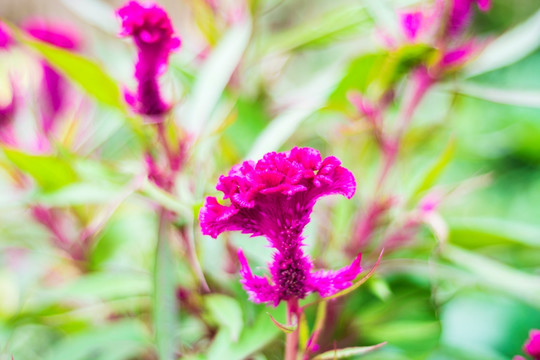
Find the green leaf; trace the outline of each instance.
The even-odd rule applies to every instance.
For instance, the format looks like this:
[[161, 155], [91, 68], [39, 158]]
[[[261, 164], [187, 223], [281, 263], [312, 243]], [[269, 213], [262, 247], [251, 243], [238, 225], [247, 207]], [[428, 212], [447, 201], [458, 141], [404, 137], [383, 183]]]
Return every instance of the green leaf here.
[[176, 287], [174, 257], [169, 241], [170, 222], [167, 219], [167, 212], [163, 208], [160, 213], [160, 219], [154, 269], [154, 286], [153, 309], [153, 321], [155, 338], [158, 355], [160, 360], [175, 360], [177, 348], [176, 337], [178, 309], [178, 302], [176, 296]]
[[283, 324], [279, 322], [269, 313], [267, 313], [272, 321], [276, 326], [276, 327], [282, 331], [287, 334], [290, 333], [294, 332], [297, 329], [298, 325], [299, 324], [295, 323], [288, 325]]
[[51, 302], [66, 300], [86, 300], [97, 299], [104, 301], [120, 298], [149, 295], [151, 290], [151, 285], [149, 277], [134, 272], [128, 273], [99, 272], [86, 275], [79, 278], [65, 286], [58, 288], [48, 288], [43, 291], [38, 293], [36, 300], [40, 302]]
[[387, 55], [384, 51], [379, 53], [373, 53], [365, 54], [353, 60], [349, 65], [343, 77], [330, 96], [328, 100], [327, 106], [334, 109], [342, 110], [348, 106], [349, 102], [346, 97], [348, 92], [352, 90], [356, 90], [363, 94], [366, 94], [368, 87], [380, 73], [384, 60]]
[[120, 348], [123, 349], [124, 359], [127, 359], [141, 356], [145, 349], [149, 347], [150, 343], [148, 334], [143, 324], [135, 320], [121, 320], [109, 324], [105, 327], [99, 328], [95, 328], [73, 335], [68, 336], [52, 348], [45, 358], [47, 360], [69, 359], [72, 360], [99, 359], [104, 358], [107, 354]]
[[212, 316], [220, 326], [228, 329], [230, 333], [232, 341], [236, 342], [240, 335], [243, 325], [243, 317], [242, 310], [238, 302], [234, 298], [219, 294], [211, 294], [204, 297], [206, 307]]
[[32, 155], [14, 149], [4, 148], [4, 153], [11, 162], [21, 170], [32, 176], [40, 187], [46, 191], [58, 189], [77, 180], [77, 176], [70, 163], [61, 157], [46, 155]]
[[45, 205], [59, 207], [78, 205], [108, 203], [122, 193], [124, 191], [122, 187], [109, 184], [98, 184], [77, 182], [79, 183], [68, 184], [59, 189], [51, 192], [43, 193], [37, 193], [31, 200]]
[[465, 74], [470, 77], [474, 76], [506, 66], [514, 63], [530, 54], [540, 46], [540, 11], [536, 11], [528, 20], [502, 35], [497, 38], [486, 47], [482, 53], [477, 59], [464, 69]]
[[[301, 349], [305, 349], [307, 346], [309, 339], [310, 336], [309, 331], [309, 325], [307, 319], [307, 318], [304, 312], [302, 312], [300, 317], [299, 324], [299, 332], [298, 330], [299, 344]], [[326, 304], [325, 302], [321, 302], [319, 305], [320, 308], [320, 304]]]
[[540, 108], [540, 91], [530, 90], [508, 89], [502, 89], [497, 87], [487, 86], [470, 82], [463, 82], [451, 87], [449, 90], [468, 96], [496, 103], [518, 106], [536, 108]]
[[300, 25], [273, 35], [262, 46], [263, 51], [267, 54], [269, 53], [293, 51], [305, 48], [326, 44], [330, 42], [334, 42], [340, 38], [357, 34], [362, 30], [367, 28], [371, 22], [363, 6], [348, 6], [331, 11], [325, 12], [324, 16], [319, 17], [307, 21], [303, 21]]
[[208, 123], [211, 115], [228, 83], [234, 71], [237, 67], [241, 59], [250, 39], [252, 26], [250, 21], [244, 21], [231, 28], [221, 39], [218, 45], [212, 52], [203, 65], [198, 74], [191, 94], [187, 100], [186, 105], [186, 113], [183, 117], [186, 121], [185, 125], [188, 129], [196, 134], [200, 134]]
[[40, 53], [51, 64], [78, 85], [89, 95], [104, 104], [125, 112], [125, 109], [120, 90], [116, 82], [108, 75], [103, 70], [97, 63], [83, 56], [51, 45], [46, 43], [31, 39], [23, 35], [19, 34], [18, 39], [28, 46]]
[[236, 112], [236, 118], [232, 124], [225, 130], [221, 139], [224, 150], [227, 149], [235, 155], [234, 161], [242, 158], [246, 155], [256, 138], [261, 132], [270, 120], [265, 110], [261, 101], [239, 98], [235, 106]]
[[466, 269], [476, 276], [477, 280], [484, 285], [498, 291], [504, 291], [525, 301], [536, 307], [540, 307], [540, 277], [520, 271], [500, 262], [490, 259], [486, 257], [458, 247], [447, 245], [444, 249], [443, 256]]
[[411, 200], [416, 201], [420, 195], [433, 186], [444, 170], [453, 158], [455, 152], [456, 146], [455, 140], [452, 137], [448, 142], [445, 148], [434, 163], [430, 167], [412, 193]]
[[418, 43], [420, 44], [406, 44], [394, 51], [389, 53], [382, 65], [380, 72], [375, 84], [375, 94], [379, 96], [396, 84], [404, 76], [410, 73], [411, 69], [416, 68], [419, 64], [429, 62], [436, 52], [436, 50], [429, 45]]
[[268, 318], [264, 311], [258, 314], [253, 324], [246, 324], [236, 344], [230, 341], [231, 335], [227, 328], [222, 328], [218, 333], [207, 352], [208, 356], [208, 360], [220, 360], [224, 359], [231, 360], [243, 360], [266, 346], [272, 341], [281, 333]]
[[387, 343], [385, 342], [379, 344], [371, 346], [359, 347], [354, 347], [346, 348], [335, 350], [328, 351], [324, 353], [318, 355], [313, 358], [313, 360], [325, 360], [342, 359], [351, 357], [359, 355], [363, 355], [378, 349], [385, 345]]
[[540, 227], [508, 220], [495, 218], [465, 218], [463, 219], [453, 219], [449, 221], [450, 229], [450, 241], [454, 244], [469, 248], [475, 248], [500, 244], [514, 243], [532, 247], [540, 247]]
[[179, 202], [175, 197], [158, 187], [154, 184], [148, 181], [146, 181], [142, 186], [140, 192], [147, 197], [167, 209], [175, 212], [187, 218], [193, 217], [195, 211], [193, 207]]
[[337, 75], [340, 73], [334, 68], [330, 68], [322, 71], [316, 77], [303, 87], [296, 91], [302, 94], [303, 101], [296, 102], [293, 106], [284, 111], [271, 121], [255, 140], [251, 149], [246, 158], [249, 159], [257, 159], [261, 157], [266, 153], [272, 151], [277, 151], [298, 128], [304, 120], [323, 106], [336, 83]]

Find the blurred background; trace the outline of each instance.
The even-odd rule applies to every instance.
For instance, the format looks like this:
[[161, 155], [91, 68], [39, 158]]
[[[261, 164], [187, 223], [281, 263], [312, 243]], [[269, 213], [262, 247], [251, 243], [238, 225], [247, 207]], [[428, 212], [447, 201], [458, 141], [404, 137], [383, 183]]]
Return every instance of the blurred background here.
[[[173, 320], [171, 340], [177, 343], [176, 355], [188, 359], [281, 359], [285, 336], [270, 322], [267, 311], [283, 322], [285, 310], [250, 303], [240, 285], [234, 248], [241, 246], [260, 275], [273, 254], [263, 240], [232, 233], [215, 240], [201, 235], [196, 218], [205, 196], [216, 195], [217, 178], [243, 159], [256, 159], [269, 150], [285, 151], [294, 146], [316, 147], [324, 156], [335, 155], [356, 175], [358, 189], [352, 200], [329, 196], [316, 205], [306, 233], [308, 248], [318, 266], [335, 269], [348, 263], [346, 249], [374, 195], [382, 157], [367, 124], [346, 98], [351, 89], [364, 92], [394, 52], [385, 45], [385, 38], [397, 36], [399, 10], [429, 7], [430, 1], [353, 0], [173, 0], [157, 2], [169, 13], [183, 46], [170, 57], [168, 70], [160, 80], [166, 97], [175, 105], [169, 120], [188, 132], [203, 128], [172, 194], [165, 194], [145, 182], [144, 147], [136, 129], [148, 127], [135, 117], [115, 108], [107, 98], [111, 85], [72, 58], [60, 70], [70, 81], [69, 100], [54, 138], [54, 150], [42, 159], [34, 155], [2, 155], [0, 174], [0, 359], [100, 360], [159, 359], [151, 318], [159, 305], [153, 294], [158, 204], [175, 211], [187, 205], [190, 217], [176, 219], [177, 226], [193, 234], [189, 241], [179, 237], [170, 241], [174, 260], [169, 269], [181, 315]], [[361, 357], [367, 359], [448, 359], [503, 360], [518, 355], [530, 329], [540, 327], [540, 28], [539, 0], [494, 1], [488, 13], [476, 11], [467, 35], [481, 43], [483, 50], [458, 70], [434, 85], [420, 104], [403, 139], [401, 151], [386, 184], [386, 197], [395, 205], [376, 222], [371, 238], [359, 246], [366, 271], [374, 264], [384, 239], [395, 234], [406, 239], [388, 251], [373, 278], [345, 299], [337, 301], [327, 313], [328, 320], [320, 340], [321, 350], [389, 342], [381, 349]], [[80, 39], [80, 56], [93, 62], [119, 88], [134, 88], [133, 69], [136, 53], [131, 41], [119, 37], [120, 24], [113, 11], [125, 2], [97, 0], [1, 0], [0, 18], [15, 28], [34, 18], [68, 25]], [[0, 105], [6, 105], [14, 92], [20, 104], [14, 121], [23, 154], [30, 154], [39, 114], [41, 61], [52, 56], [23, 41], [0, 53]], [[84, 229], [94, 230], [83, 257], [75, 259], [52, 242], [50, 229], [35, 220], [35, 205], [53, 208], [69, 241], [82, 241]], [[443, 194], [434, 221], [415, 224], [419, 201], [427, 194]], [[307, 326], [313, 328], [317, 309], [307, 309]], [[22, 186], [14, 167], [33, 178]], [[395, 82], [396, 99], [404, 92], [404, 83]], [[399, 105], [390, 105], [387, 114], [392, 122]], [[242, 11], [249, 12], [249, 21], [242, 21]], [[211, 291], [204, 291], [203, 276]], [[77, 180], [66, 180], [73, 171]]]

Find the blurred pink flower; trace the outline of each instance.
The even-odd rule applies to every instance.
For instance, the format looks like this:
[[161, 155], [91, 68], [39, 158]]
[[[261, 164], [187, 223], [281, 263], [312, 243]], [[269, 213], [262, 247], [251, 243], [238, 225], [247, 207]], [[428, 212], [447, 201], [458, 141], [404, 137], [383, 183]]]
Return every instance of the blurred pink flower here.
[[302, 231], [309, 222], [313, 206], [320, 197], [333, 194], [340, 194], [348, 198], [353, 196], [356, 186], [354, 177], [350, 171], [340, 165], [340, 161], [335, 156], [322, 159], [318, 151], [310, 148], [294, 148], [288, 152], [280, 153], [270, 152], [257, 162], [247, 161], [232, 168], [227, 176], [221, 176], [216, 189], [224, 193], [224, 199], [230, 199], [230, 205], [221, 205], [215, 197], [208, 197], [199, 214], [202, 232], [215, 238], [224, 231], [238, 231], [256, 236], [264, 236], [276, 251], [270, 265], [271, 281], [264, 277], [253, 275], [245, 257], [240, 249], [238, 252], [241, 268], [242, 283], [249, 294], [251, 300], [257, 303], [271, 303], [277, 306], [281, 300], [291, 300], [303, 298], [311, 292], [317, 292], [324, 298], [350, 286], [360, 271], [360, 254], [352, 264], [338, 271], [312, 271], [313, 264], [310, 258], [302, 250], [303, 242]]
[[535, 360], [540, 360], [540, 330], [536, 329], [534, 329], [530, 331], [528, 340], [527, 341], [524, 345], [523, 349], [525, 353], [529, 355]]
[[13, 42], [10, 32], [6, 25], [0, 21], [0, 49], [8, 49], [9, 47]]
[[412, 12], [407, 12], [400, 14], [400, 20], [402, 29], [407, 39], [411, 41], [416, 40], [418, 34], [421, 28], [424, 17], [423, 11], [414, 11]]
[[12, 91], [11, 98], [7, 104], [0, 104], [0, 143], [7, 145], [16, 146], [16, 141], [15, 136], [13, 132], [12, 124], [14, 119], [17, 108], [17, 98], [15, 94], [15, 89], [12, 85]]
[[472, 41], [465, 42], [463, 35], [472, 18], [474, 10], [473, 5], [477, 4], [480, 10], [488, 12], [491, 4], [490, 0], [438, 0], [431, 9], [407, 11], [400, 14], [401, 31], [406, 39], [411, 42], [420, 42], [419, 37], [441, 51], [440, 58], [433, 66], [434, 71], [429, 71], [429, 75], [435, 79], [446, 72], [462, 65], [472, 57], [479, 49], [479, 45]]
[[[68, 87], [68, 83], [64, 77], [45, 60], [41, 60], [41, 64], [43, 72], [40, 99], [42, 121], [41, 125], [45, 134], [49, 134], [53, 131], [59, 117], [63, 111], [66, 105]], [[42, 19], [33, 19], [26, 22], [23, 27], [29, 35], [39, 40], [64, 49], [74, 51], [79, 49], [80, 45], [80, 39], [75, 29], [68, 24], [46, 21]]]
[[[461, 34], [469, 24], [473, 14], [473, 6], [475, 2], [481, 11], [489, 11], [491, 4], [490, 0], [450, 0], [450, 5], [446, 28], [447, 35], [453, 37]], [[445, 0], [439, 0], [440, 6], [443, 10], [445, 5]]]
[[135, 1], [131, 1], [116, 11], [122, 22], [122, 30], [120, 35], [132, 37], [138, 49], [138, 57], [134, 73], [138, 83], [136, 95], [126, 92], [126, 100], [133, 108], [138, 113], [150, 116], [161, 115], [168, 111], [170, 107], [161, 97], [158, 78], [166, 68], [170, 52], [180, 47], [180, 39], [174, 36], [174, 32], [170, 19], [165, 11], [156, 4], [148, 4], [142, 5]]

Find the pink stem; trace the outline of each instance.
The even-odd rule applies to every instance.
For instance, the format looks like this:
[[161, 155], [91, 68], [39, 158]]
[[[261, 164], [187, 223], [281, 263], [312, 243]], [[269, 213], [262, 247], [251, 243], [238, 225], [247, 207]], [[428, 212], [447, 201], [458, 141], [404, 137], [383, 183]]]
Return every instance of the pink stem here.
[[378, 179], [377, 188], [377, 193], [381, 190], [387, 179], [390, 171], [395, 164], [396, 159], [401, 147], [404, 134], [409, 125], [418, 106], [429, 88], [433, 85], [434, 81], [427, 73], [425, 69], [422, 68], [417, 70], [413, 75], [412, 91], [410, 96], [405, 100], [405, 104], [400, 115], [400, 125], [396, 135], [393, 139], [386, 140], [383, 144], [384, 162]]
[[[299, 326], [292, 332], [287, 334], [286, 337], [285, 355], [284, 360], [296, 360], [298, 355]], [[293, 298], [287, 301], [287, 320], [289, 325], [294, 323], [294, 322], [298, 323], [300, 309], [298, 306], [298, 298]]]

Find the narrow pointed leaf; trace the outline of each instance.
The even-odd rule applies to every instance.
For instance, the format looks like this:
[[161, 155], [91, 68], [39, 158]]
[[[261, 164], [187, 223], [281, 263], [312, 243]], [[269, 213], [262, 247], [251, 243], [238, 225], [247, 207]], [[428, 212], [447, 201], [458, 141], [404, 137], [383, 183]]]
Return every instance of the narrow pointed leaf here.
[[32, 176], [38, 185], [45, 191], [56, 190], [77, 180], [77, 175], [68, 161], [60, 157], [47, 155], [35, 155], [29, 154], [13, 149], [3, 148], [4, 153], [9, 160], [21, 170]]
[[285, 333], [290, 333], [294, 332], [297, 328], [298, 327], [298, 323], [296, 322], [290, 325], [286, 325], [279, 322], [269, 313], [267, 313], [270, 317], [272, 321], [276, 326], [279, 329]]
[[335, 350], [328, 351], [324, 353], [318, 355], [313, 358], [313, 360], [328, 360], [349, 358], [350, 357], [359, 355], [363, 355], [378, 349], [385, 345], [387, 343], [385, 342], [379, 344], [371, 346], [359, 347], [354, 347], [346, 348]]
[[452, 159], [454, 155], [456, 147], [456, 142], [452, 137], [448, 142], [445, 148], [436, 160], [427, 171], [413, 192], [411, 200], [417, 200], [420, 195], [424, 192], [432, 187], [445, 169]]
[[356, 282], [351, 286], [335, 294], [321, 299], [322, 300], [324, 301], [334, 299], [348, 294], [355, 290], [367, 281], [374, 273], [376, 269], [379, 265], [382, 258], [383, 252], [384, 254], [384, 249], [382, 249], [377, 261], [376, 262], [372, 268], [366, 275]]
[[98, 63], [83, 56], [51, 45], [46, 43], [31, 39], [23, 35], [19, 34], [18, 38], [26, 45], [40, 53], [48, 62], [58, 69], [79, 86], [89, 95], [104, 104], [125, 112], [125, 107], [122, 99], [121, 92], [116, 82], [108, 75], [104, 71]]

